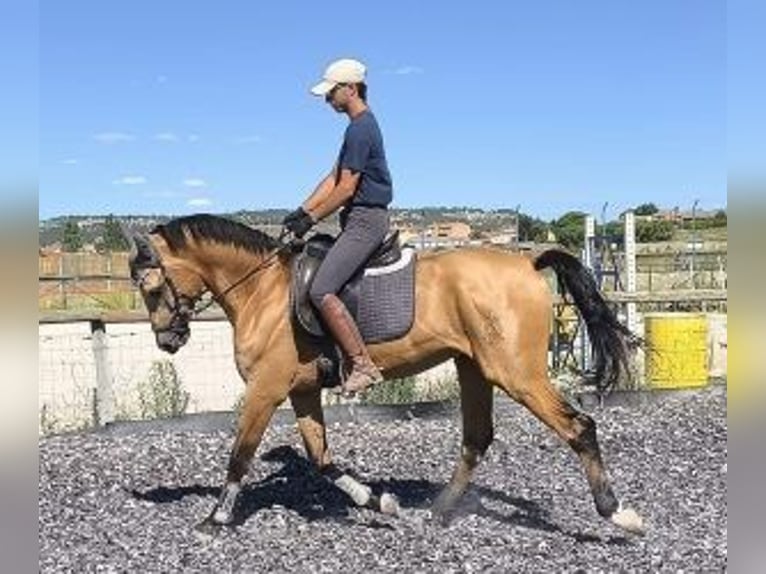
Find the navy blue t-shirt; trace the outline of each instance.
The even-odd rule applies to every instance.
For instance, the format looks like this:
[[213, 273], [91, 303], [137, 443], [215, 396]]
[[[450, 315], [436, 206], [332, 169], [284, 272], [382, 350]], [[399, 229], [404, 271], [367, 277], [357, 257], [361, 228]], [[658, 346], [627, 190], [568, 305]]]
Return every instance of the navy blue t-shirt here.
[[361, 173], [358, 187], [354, 195], [349, 202], [352, 205], [387, 206], [392, 200], [392, 183], [386, 160], [382, 136], [377, 121], [369, 109], [350, 121], [346, 129], [338, 161], [338, 179], [342, 168]]

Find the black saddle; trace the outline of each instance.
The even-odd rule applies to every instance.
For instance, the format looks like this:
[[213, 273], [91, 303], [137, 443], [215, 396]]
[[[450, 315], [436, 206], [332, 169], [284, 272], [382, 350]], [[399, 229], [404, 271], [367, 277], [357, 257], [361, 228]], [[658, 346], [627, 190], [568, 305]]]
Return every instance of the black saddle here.
[[[387, 235], [383, 242], [363, 266], [342, 289], [339, 296], [358, 323], [361, 333], [366, 342], [376, 342], [401, 336], [411, 325], [414, 305], [414, 250], [402, 250], [399, 241], [399, 231], [395, 230]], [[336, 239], [329, 234], [316, 234], [307, 241], [302, 250], [292, 261], [291, 297], [291, 312], [297, 324], [310, 334], [317, 337], [327, 337], [320, 318], [308, 296], [309, 289], [319, 266]], [[400, 312], [394, 322], [383, 320], [372, 321], [375, 310], [375, 299], [384, 299], [381, 305], [387, 308], [386, 312], [391, 316], [391, 294], [398, 296], [401, 289], [411, 292], [409, 296], [404, 295], [393, 305], [404, 310], [404, 315]], [[373, 269], [375, 277], [365, 277], [365, 272]], [[374, 324], [374, 328], [366, 328], [366, 323]], [[381, 296], [381, 286], [385, 291]], [[403, 262], [403, 253], [407, 260]], [[360, 323], [360, 310], [362, 315]]]

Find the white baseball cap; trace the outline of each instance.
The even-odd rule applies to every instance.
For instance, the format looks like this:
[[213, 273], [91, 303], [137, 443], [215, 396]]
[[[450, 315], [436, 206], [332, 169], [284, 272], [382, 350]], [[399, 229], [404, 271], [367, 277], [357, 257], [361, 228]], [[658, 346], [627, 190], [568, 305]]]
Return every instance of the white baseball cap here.
[[311, 93], [317, 96], [324, 96], [338, 84], [350, 84], [361, 83], [365, 81], [366, 67], [360, 62], [354, 59], [343, 58], [333, 62], [327, 67], [323, 76], [323, 80], [311, 89]]

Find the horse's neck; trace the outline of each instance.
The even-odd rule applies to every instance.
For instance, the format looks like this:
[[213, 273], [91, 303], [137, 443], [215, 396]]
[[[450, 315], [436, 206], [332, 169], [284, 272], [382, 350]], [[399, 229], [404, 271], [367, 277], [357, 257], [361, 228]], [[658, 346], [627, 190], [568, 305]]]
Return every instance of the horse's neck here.
[[279, 264], [278, 258], [272, 259], [270, 253], [256, 254], [240, 249], [236, 249], [226, 246], [212, 245], [204, 249], [200, 249], [194, 256], [198, 266], [202, 271], [201, 276], [206, 285], [219, 301], [227, 314], [231, 318], [253, 294], [259, 285], [259, 281], [267, 270]]

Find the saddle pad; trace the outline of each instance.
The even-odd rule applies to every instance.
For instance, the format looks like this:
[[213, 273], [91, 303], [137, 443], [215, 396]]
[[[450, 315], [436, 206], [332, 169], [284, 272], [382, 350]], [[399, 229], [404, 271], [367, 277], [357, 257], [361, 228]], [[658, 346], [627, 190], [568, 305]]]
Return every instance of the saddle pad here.
[[401, 337], [409, 331], [414, 321], [415, 291], [415, 251], [411, 248], [404, 248], [400, 260], [388, 266], [369, 269], [365, 270], [361, 283], [356, 318], [361, 335], [367, 343], [383, 342]]
[[[338, 295], [356, 321], [363, 339], [368, 343], [382, 342], [399, 338], [408, 332], [414, 320], [415, 290], [415, 250], [410, 247], [402, 249], [400, 259], [387, 266], [371, 268], [355, 275]], [[320, 262], [317, 258], [308, 257], [304, 254], [296, 258], [293, 262], [290, 306], [292, 315], [298, 325], [307, 333], [316, 337], [328, 337], [318, 313], [308, 299], [310, 281], [303, 280], [313, 275]]]

